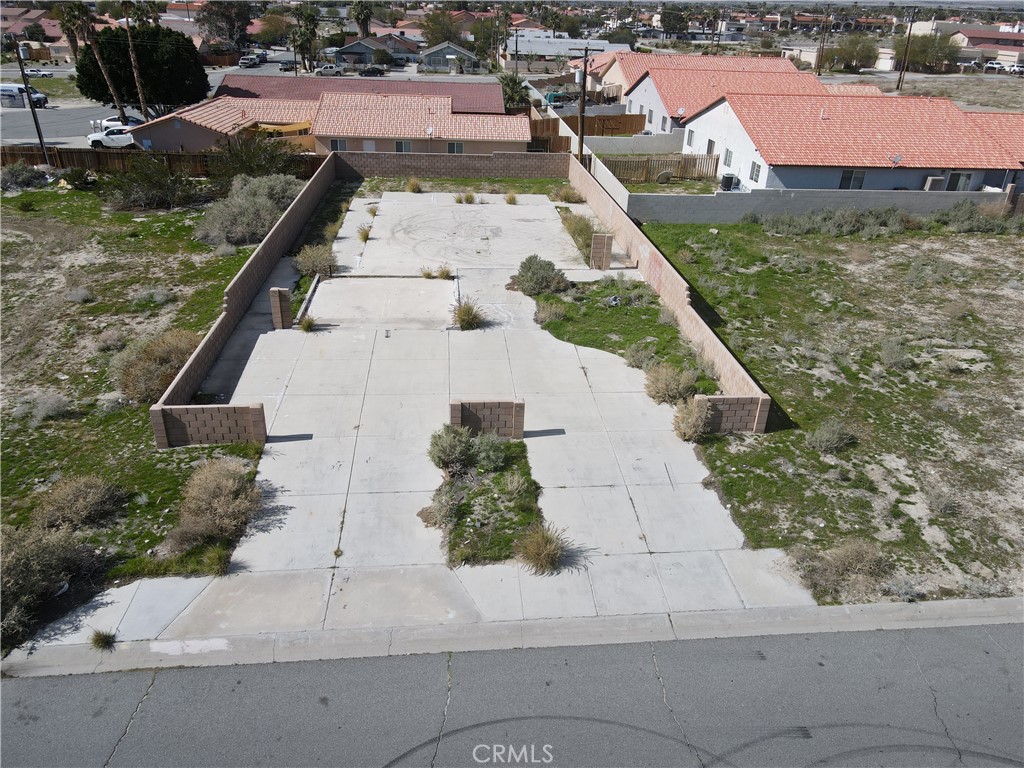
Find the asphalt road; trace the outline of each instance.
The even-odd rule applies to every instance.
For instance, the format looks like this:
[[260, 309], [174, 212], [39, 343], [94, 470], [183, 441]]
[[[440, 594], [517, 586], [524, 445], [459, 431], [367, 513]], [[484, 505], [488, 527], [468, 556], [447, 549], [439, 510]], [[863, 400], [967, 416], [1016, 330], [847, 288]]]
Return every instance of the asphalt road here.
[[2, 686], [2, 766], [457, 766], [525, 764], [560, 766], [991, 766], [1024, 765], [1022, 726], [1022, 627], [1018, 625], [804, 635], [392, 657], [336, 661], [161, 670], [64, 677], [5, 679]]

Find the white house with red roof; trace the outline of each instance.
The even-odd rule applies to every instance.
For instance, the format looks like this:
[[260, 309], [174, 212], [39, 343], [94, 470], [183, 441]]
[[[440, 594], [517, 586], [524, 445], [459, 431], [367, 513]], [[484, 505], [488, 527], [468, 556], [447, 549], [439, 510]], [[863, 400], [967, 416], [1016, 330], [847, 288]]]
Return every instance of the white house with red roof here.
[[728, 94], [685, 124], [684, 153], [716, 153], [720, 156], [719, 175], [733, 174], [741, 189], [843, 189], [976, 191], [986, 187], [1001, 189], [1022, 179], [1021, 147], [1010, 146], [1007, 136], [1024, 133], [1024, 114], [993, 120], [988, 131], [983, 121], [960, 110], [949, 100], [936, 98], [832, 95]]

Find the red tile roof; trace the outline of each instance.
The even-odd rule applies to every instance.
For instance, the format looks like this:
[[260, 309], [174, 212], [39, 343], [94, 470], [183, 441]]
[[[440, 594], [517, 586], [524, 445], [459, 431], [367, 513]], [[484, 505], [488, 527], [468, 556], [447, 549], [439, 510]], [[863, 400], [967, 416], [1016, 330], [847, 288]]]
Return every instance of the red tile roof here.
[[728, 103], [766, 162], [774, 166], [892, 167], [896, 156], [900, 156], [898, 166], [916, 168], [1007, 169], [1017, 167], [1020, 158], [982, 132], [971, 118], [948, 100], [924, 97], [889, 97], [805, 96], [729, 94]]
[[792, 62], [785, 58], [779, 57], [706, 56], [681, 54], [675, 55], [665, 55], [625, 52], [621, 52], [616, 56], [624, 76], [624, 91], [628, 92], [651, 68], [666, 69], [679, 69], [699, 71], [778, 72], [787, 73], [794, 73], [798, 71]]
[[966, 112], [965, 115], [971, 123], [998, 144], [1013, 154], [1022, 165], [1024, 165], [1024, 112], [989, 113], [985, 112]]
[[1024, 41], [1024, 33], [1005, 32], [982, 30], [960, 30], [955, 34], [959, 34], [970, 40], [991, 40]]
[[797, 73], [713, 71], [699, 71], [672, 69], [651, 69], [648, 75], [669, 115], [677, 115], [682, 108], [684, 117], [690, 117], [705, 109], [729, 93], [764, 94], [821, 94], [827, 92], [814, 75]]
[[497, 82], [489, 83], [437, 82], [421, 80], [397, 80], [358, 78], [325, 78], [281, 76], [226, 75], [214, 96], [225, 96], [318, 101], [322, 93], [365, 93], [449, 96], [452, 101], [452, 111], [456, 113], [472, 113], [501, 115], [505, 113], [501, 87]]
[[324, 93], [310, 132], [318, 136], [410, 139], [428, 137], [427, 129], [432, 128], [431, 136], [436, 139], [514, 142], [530, 142], [529, 118], [525, 115], [509, 116], [466, 114], [452, 114], [452, 96], [342, 93]]
[[271, 99], [220, 97], [183, 109], [147, 123], [145, 127], [175, 119], [181, 119], [226, 135], [232, 135], [245, 128], [260, 123], [284, 125], [313, 120], [318, 102]]

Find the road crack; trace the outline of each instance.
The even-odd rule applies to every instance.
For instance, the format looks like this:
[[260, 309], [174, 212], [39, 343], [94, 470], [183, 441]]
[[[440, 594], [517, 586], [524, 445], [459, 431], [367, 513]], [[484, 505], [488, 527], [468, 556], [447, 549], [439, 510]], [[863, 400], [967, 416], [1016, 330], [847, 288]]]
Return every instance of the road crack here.
[[655, 673], [661, 687], [663, 698], [663, 702], [679, 731], [686, 746], [693, 754], [696, 758], [701, 768], [706, 768], [705, 764], [700, 754], [699, 749], [692, 744], [683, 726], [673, 708], [669, 703], [667, 699], [667, 689], [663, 678], [660, 671], [660, 667], [657, 658], [654, 643], [650, 643], [651, 652]]
[[149, 684], [147, 688], [129, 719], [123, 732], [117, 741], [112, 751], [104, 763], [103, 768], [107, 767], [113, 759], [120, 745], [127, 735], [135, 719], [142, 707], [144, 702], [149, 695], [155, 683], [157, 672], [154, 668]]
[[924, 680], [933, 699], [933, 710], [935, 717], [942, 727], [946, 737], [956, 753], [958, 761], [963, 766], [963, 756], [961, 750], [954, 740], [944, 719], [939, 713], [938, 700], [937, 692], [924, 673], [919, 660], [910, 647], [908, 642], [904, 638], [904, 643], [907, 650], [914, 659], [915, 664], [922, 679]]
[[430, 762], [431, 768], [433, 768], [435, 764], [442, 739], [447, 720], [452, 691], [452, 651], [447, 652], [447, 692], [443, 715], [442, 723], [438, 735], [433, 755]]

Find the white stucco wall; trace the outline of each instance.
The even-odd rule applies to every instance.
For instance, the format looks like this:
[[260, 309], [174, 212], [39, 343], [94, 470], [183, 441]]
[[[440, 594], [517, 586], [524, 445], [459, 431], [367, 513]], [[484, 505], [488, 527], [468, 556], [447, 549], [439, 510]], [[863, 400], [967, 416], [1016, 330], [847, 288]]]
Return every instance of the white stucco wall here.
[[645, 124], [644, 129], [656, 134], [668, 134], [679, 125], [674, 124], [650, 78], [645, 76], [635, 88], [626, 96], [627, 112], [635, 114], [644, 114], [650, 118]]
[[[767, 165], [726, 101], [683, 124], [684, 140], [683, 153], [706, 154], [709, 140], [715, 142], [714, 150], [720, 157], [718, 172], [719, 177], [726, 173], [737, 175], [742, 189], [766, 189], [772, 176]], [[750, 179], [751, 165], [754, 161], [761, 166], [760, 178], [755, 182]], [[725, 162], [727, 149], [732, 151], [732, 159], [728, 166]], [[693, 135], [692, 142], [688, 134], [692, 129]]]

